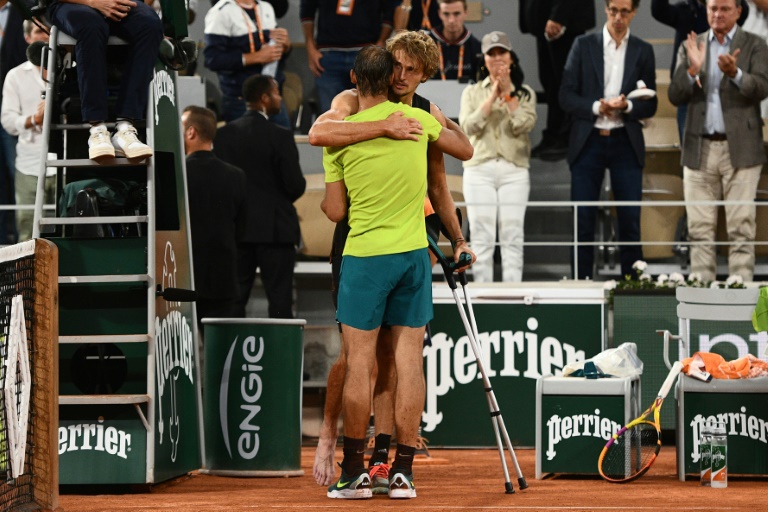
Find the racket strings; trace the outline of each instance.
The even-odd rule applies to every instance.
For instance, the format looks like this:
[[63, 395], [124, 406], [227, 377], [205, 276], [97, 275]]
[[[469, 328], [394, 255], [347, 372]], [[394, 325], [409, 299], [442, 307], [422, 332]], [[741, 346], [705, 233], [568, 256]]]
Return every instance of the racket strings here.
[[660, 448], [659, 441], [659, 433], [654, 423], [644, 422], [638, 424], [627, 430], [620, 436], [613, 443], [605, 452], [601, 465], [601, 472], [605, 478], [617, 481], [627, 480], [637, 476], [646, 470], [653, 461]]

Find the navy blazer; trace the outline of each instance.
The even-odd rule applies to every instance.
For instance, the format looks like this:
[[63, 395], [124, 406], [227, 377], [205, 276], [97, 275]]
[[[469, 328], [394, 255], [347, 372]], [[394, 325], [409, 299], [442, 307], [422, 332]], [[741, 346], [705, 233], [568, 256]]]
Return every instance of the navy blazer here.
[[[571, 116], [571, 127], [568, 154], [568, 162], [573, 163], [582, 151], [593, 129], [597, 118], [592, 111], [593, 103], [604, 96], [603, 30], [578, 37], [570, 51], [564, 72], [559, 97], [561, 108]], [[620, 93], [625, 95], [635, 89], [638, 80], [643, 80], [648, 88], [656, 90], [654, 51], [650, 44], [630, 34], [626, 53], [623, 78]], [[645, 146], [640, 120], [652, 117], [657, 110], [657, 97], [647, 100], [634, 100], [632, 112], [623, 115], [623, 122], [639, 164], [644, 168]]]
[[223, 160], [243, 170], [247, 178], [248, 221], [242, 242], [252, 244], [298, 244], [300, 240], [299, 220], [293, 203], [304, 194], [306, 183], [299, 162], [298, 150], [292, 132], [269, 121], [258, 112], [249, 110], [242, 117], [219, 128], [214, 141], [214, 153]]

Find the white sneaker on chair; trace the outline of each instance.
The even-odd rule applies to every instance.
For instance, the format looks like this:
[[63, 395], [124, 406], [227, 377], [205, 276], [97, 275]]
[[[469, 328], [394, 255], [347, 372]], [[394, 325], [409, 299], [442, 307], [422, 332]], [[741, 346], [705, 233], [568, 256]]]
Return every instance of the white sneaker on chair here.
[[102, 124], [90, 127], [90, 135], [88, 140], [89, 154], [90, 159], [99, 161], [105, 159], [115, 157], [115, 150], [110, 140], [109, 133], [105, 125]]
[[119, 122], [117, 125], [117, 131], [112, 137], [112, 145], [117, 156], [123, 156], [129, 159], [143, 159], [153, 156], [153, 150], [147, 145], [138, 140], [136, 128], [130, 122]]

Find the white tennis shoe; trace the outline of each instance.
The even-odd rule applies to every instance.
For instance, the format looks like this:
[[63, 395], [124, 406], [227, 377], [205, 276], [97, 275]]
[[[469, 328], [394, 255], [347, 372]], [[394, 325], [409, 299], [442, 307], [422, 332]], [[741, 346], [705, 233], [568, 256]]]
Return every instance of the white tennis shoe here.
[[117, 124], [117, 131], [112, 137], [112, 143], [115, 155], [127, 157], [129, 159], [144, 159], [152, 156], [153, 152], [152, 148], [138, 140], [137, 132], [134, 126], [128, 122], [122, 121]]
[[90, 159], [99, 161], [105, 159], [115, 157], [115, 150], [112, 143], [110, 141], [109, 133], [105, 125], [101, 124], [90, 127], [90, 135], [88, 140], [89, 154]]

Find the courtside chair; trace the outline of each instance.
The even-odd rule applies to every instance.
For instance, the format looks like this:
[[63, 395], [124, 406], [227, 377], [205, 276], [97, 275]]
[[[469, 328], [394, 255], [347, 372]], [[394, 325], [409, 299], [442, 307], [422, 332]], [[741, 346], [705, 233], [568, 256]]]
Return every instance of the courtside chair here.
[[[697, 451], [698, 439], [692, 439], [698, 431], [692, 420], [698, 413], [705, 418], [727, 412], [731, 418], [733, 411], [723, 409], [729, 407], [739, 409], [741, 401], [757, 401], [764, 404], [768, 389], [768, 378], [723, 380], [716, 378], [707, 383], [681, 373], [676, 388], [677, 407], [676, 414], [676, 444], [678, 480], [685, 481], [686, 475], [699, 472], [698, 463], [692, 464], [692, 453]], [[676, 289], [678, 325], [678, 335], [673, 335], [668, 330], [656, 331], [663, 335], [663, 357], [666, 366], [671, 369], [673, 362], [689, 357], [691, 353], [691, 321], [728, 322], [746, 322], [751, 326], [752, 316], [759, 294], [759, 288], [735, 289], [719, 289], [680, 287]], [[751, 466], [753, 459], [763, 457], [766, 451], [765, 444], [757, 442], [755, 446], [745, 445], [735, 439], [729, 449], [729, 473], [757, 474], [764, 473], [765, 462]], [[675, 342], [671, 361], [669, 350], [670, 339]], [[728, 434], [733, 437], [733, 429], [729, 425]], [[700, 344], [694, 343], [697, 350]], [[758, 467], [757, 472], [750, 468]]]

